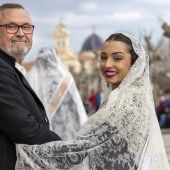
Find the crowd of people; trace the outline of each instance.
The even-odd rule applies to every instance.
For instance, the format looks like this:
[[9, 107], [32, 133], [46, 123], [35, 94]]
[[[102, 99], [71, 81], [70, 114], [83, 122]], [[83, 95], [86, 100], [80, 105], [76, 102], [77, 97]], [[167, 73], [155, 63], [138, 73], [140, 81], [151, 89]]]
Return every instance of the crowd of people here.
[[101, 104], [102, 100], [102, 94], [101, 90], [97, 89], [96, 90], [92, 89], [89, 95], [90, 96], [84, 96], [82, 99], [86, 112], [88, 116], [88, 117], [95, 113], [96, 112], [97, 112]]

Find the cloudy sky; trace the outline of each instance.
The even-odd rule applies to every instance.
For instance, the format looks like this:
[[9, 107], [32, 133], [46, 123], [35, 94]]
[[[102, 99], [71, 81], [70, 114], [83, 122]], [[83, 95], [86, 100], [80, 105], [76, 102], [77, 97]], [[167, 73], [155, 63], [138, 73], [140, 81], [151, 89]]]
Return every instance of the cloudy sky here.
[[119, 31], [129, 33], [137, 37], [140, 41], [144, 42], [142, 35], [152, 33], [152, 39], [153, 43], [157, 44], [157, 43], [163, 35], [163, 31], [161, 27], [162, 23], [158, 18], [160, 18], [169, 24], [170, 24], [170, 0], [104, 0], [39, 0], [0, 0], [1, 4], [6, 3], [19, 3], [23, 5], [29, 13], [35, 26], [34, 36], [33, 41], [34, 41], [32, 49], [26, 57], [24, 62], [30, 61], [35, 59], [39, 49], [45, 46], [49, 46], [54, 45], [54, 41], [53, 34], [58, 23], [61, 22], [66, 26], [70, 33], [70, 45], [74, 53], [78, 53], [81, 49], [83, 43], [87, 37], [91, 35], [94, 29], [96, 34], [97, 34], [104, 40], [111, 34]]

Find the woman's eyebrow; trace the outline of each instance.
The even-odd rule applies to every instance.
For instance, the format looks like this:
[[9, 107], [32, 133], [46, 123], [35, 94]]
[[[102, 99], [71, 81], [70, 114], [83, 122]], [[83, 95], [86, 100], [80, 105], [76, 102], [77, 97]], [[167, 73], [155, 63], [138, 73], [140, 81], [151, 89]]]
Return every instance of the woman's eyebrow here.
[[116, 52], [112, 53], [112, 55], [119, 54], [120, 53], [124, 55], [126, 55], [122, 52]]
[[[126, 55], [122, 52], [113, 52], [112, 55], [119, 54], [120, 53], [124, 55]], [[100, 54], [107, 54], [105, 52], [101, 52]]]

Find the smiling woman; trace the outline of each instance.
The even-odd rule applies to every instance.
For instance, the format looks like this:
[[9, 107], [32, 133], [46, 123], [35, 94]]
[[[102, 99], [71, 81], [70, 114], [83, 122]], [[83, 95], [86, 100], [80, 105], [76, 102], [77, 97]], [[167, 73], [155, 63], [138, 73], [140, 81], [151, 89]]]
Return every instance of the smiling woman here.
[[101, 72], [103, 75], [106, 81], [108, 86], [111, 85], [112, 89], [113, 90], [118, 87], [121, 82], [130, 70], [131, 66], [136, 60], [138, 56], [136, 54], [133, 49], [131, 41], [126, 37], [122, 34], [112, 34], [105, 42], [102, 47], [100, 57], [101, 57], [100, 66]]
[[131, 67], [131, 55], [129, 52], [126, 44], [122, 42], [118, 41], [106, 41], [103, 46], [101, 50], [101, 59], [100, 66], [101, 72], [105, 78], [107, 83], [109, 83], [112, 85], [112, 89], [114, 89], [118, 87], [121, 82], [127, 74]]
[[[78, 169], [93, 170], [136, 170], [170, 170], [158, 122], [156, 117], [151, 85], [149, 78], [149, 56], [138, 40], [130, 35], [123, 33], [113, 34], [111, 40], [106, 40], [101, 50], [101, 62], [102, 80], [101, 84], [103, 91], [103, 101], [98, 111], [88, 119], [88, 121], [82, 126], [75, 139], [71, 141], [59, 141], [47, 143], [43, 145], [16, 145], [18, 159], [16, 168], [20, 170], [25, 169], [31, 170], [32, 169], [55, 169], [64, 170], [69, 169], [73, 170], [74, 168]], [[114, 37], [123, 37], [132, 43], [130, 44], [120, 38], [115, 40]], [[112, 86], [107, 87], [107, 83], [112, 84]], [[133, 52], [135, 53], [137, 57], [133, 57]], [[134, 58], [134, 64], [131, 59]]]

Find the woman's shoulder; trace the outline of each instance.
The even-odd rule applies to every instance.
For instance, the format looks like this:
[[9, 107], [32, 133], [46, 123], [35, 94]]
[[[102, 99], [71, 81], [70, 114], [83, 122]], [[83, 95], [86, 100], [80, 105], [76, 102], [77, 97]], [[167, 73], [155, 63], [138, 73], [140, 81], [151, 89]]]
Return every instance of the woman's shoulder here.
[[122, 93], [122, 97], [120, 98], [122, 98], [122, 102], [125, 103], [131, 104], [133, 105], [138, 103], [138, 104], [140, 103], [141, 104], [143, 103], [144, 105], [145, 99], [145, 93], [143, 89], [139, 89], [135, 87], [131, 86]]
[[124, 92], [126, 96], [132, 97], [137, 96], [135, 97], [140, 97], [144, 96], [145, 92], [143, 88], [138, 88], [134, 86], [131, 86], [124, 91]]

